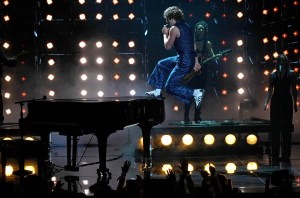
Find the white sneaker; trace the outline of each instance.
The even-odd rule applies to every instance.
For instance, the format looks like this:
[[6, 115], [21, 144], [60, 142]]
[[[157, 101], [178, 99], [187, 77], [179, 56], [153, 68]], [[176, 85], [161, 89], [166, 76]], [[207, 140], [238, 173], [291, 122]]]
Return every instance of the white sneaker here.
[[161, 97], [161, 94], [158, 94], [154, 89], [153, 91], [145, 92], [145, 96], [146, 95], [158, 98]]
[[204, 89], [200, 89], [199, 91], [200, 93], [195, 96], [194, 96], [196, 107], [197, 108], [201, 105], [203, 97], [205, 90]]

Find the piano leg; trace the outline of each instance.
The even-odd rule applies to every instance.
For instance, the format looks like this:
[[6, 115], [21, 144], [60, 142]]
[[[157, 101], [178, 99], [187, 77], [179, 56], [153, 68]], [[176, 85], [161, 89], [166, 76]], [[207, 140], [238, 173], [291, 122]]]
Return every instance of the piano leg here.
[[39, 175], [42, 175], [48, 177], [49, 172], [50, 148], [50, 132], [40, 133], [41, 145], [41, 150], [43, 151], [39, 152], [38, 161], [38, 171]]
[[115, 130], [113, 131], [110, 132], [112, 133], [107, 133], [107, 131], [98, 133], [94, 135], [97, 137], [98, 143], [99, 164], [99, 169], [97, 169], [98, 178], [97, 181], [101, 181], [103, 179], [108, 179], [108, 181], [111, 177], [111, 174], [106, 166], [106, 162], [107, 146], [107, 141], [108, 137], [110, 134], [115, 132]]
[[142, 130], [143, 142], [143, 160], [142, 169], [144, 172], [144, 178], [146, 179], [150, 179], [150, 175], [152, 166], [152, 160], [150, 142], [150, 136], [152, 127], [157, 124], [155, 124], [151, 122], [146, 122], [144, 123], [139, 123], [138, 125], [141, 129]]
[[64, 168], [68, 170], [71, 166], [71, 137], [72, 136], [68, 135], [66, 137], [67, 141], [66, 139], [67, 143], [67, 166]]
[[[70, 171], [79, 171], [79, 167], [76, 166], [77, 154], [77, 135], [72, 135], [68, 134], [66, 135], [67, 141], [67, 165], [65, 166], [65, 170]], [[72, 142], [72, 136], [73, 138], [73, 145]], [[71, 152], [72, 149], [72, 154]]]
[[77, 157], [77, 144], [78, 140], [76, 135], [74, 136], [73, 137], [73, 145], [72, 150], [73, 148], [72, 162], [72, 166], [75, 167], [76, 167], [77, 159], [76, 155]]

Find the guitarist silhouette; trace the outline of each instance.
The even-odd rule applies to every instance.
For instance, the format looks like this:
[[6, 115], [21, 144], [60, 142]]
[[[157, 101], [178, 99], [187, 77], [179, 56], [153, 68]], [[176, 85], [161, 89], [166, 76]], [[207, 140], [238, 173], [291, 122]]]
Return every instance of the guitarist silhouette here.
[[[196, 89], [201, 89], [203, 94], [205, 93], [208, 75], [208, 63], [214, 60], [216, 60], [223, 55], [221, 52], [215, 55], [211, 43], [208, 39], [208, 24], [204, 21], [200, 21], [195, 25], [194, 34], [194, 47], [201, 67], [200, 71], [196, 71], [192, 70], [192, 72], [185, 76], [183, 80], [183, 84], [185, 84], [189, 87]], [[195, 105], [194, 120], [196, 123], [202, 121], [201, 112], [201, 104], [196, 109]], [[192, 103], [190, 104], [185, 104], [184, 121], [188, 123], [190, 121], [189, 116]], [[232, 50], [227, 50], [223, 52], [223, 53], [227, 53]]]

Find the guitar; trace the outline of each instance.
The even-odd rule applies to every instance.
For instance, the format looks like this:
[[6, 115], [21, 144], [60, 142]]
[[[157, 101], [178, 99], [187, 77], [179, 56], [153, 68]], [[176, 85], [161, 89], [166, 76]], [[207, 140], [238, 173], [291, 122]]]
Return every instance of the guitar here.
[[[206, 60], [201, 62], [200, 65], [204, 65], [213, 60], [219, 59], [221, 57], [233, 51], [231, 50], [233, 49], [229, 49], [222, 51], [210, 58], [206, 59]], [[193, 70], [184, 77], [182, 83], [185, 84], [189, 82], [193, 77], [198, 75], [201, 74], [201, 69], [197, 71]]]

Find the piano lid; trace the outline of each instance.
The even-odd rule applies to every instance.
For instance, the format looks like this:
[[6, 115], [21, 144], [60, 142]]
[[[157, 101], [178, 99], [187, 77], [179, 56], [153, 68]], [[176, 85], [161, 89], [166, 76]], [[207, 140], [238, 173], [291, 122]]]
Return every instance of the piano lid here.
[[126, 126], [143, 122], [151, 122], [155, 124], [163, 122], [165, 117], [164, 106], [164, 101], [162, 98], [144, 97], [117, 97], [119, 98], [111, 97], [112, 98], [106, 97], [107, 98], [93, 99], [59, 99], [39, 100], [21, 101], [20, 103], [27, 102], [28, 113], [26, 118], [20, 119], [20, 126], [34, 126], [41, 125], [56, 128], [58, 125], [60, 129], [62, 125], [68, 127], [73, 127], [93, 129], [113, 129], [118, 130], [122, 129]]
[[165, 98], [157, 98], [146, 96], [125, 96], [121, 97], [111, 97], [93, 98], [72, 98], [54, 99], [36, 99], [20, 101], [15, 102], [15, 104], [25, 103], [39, 101], [58, 102], [78, 102], [82, 103], [84, 102], [88, 103], [99, 102], [111, 102], [116, 101], [114, 102], [122, 101], [126, 101], [128, 102], [136, 100], [162, 100]]

